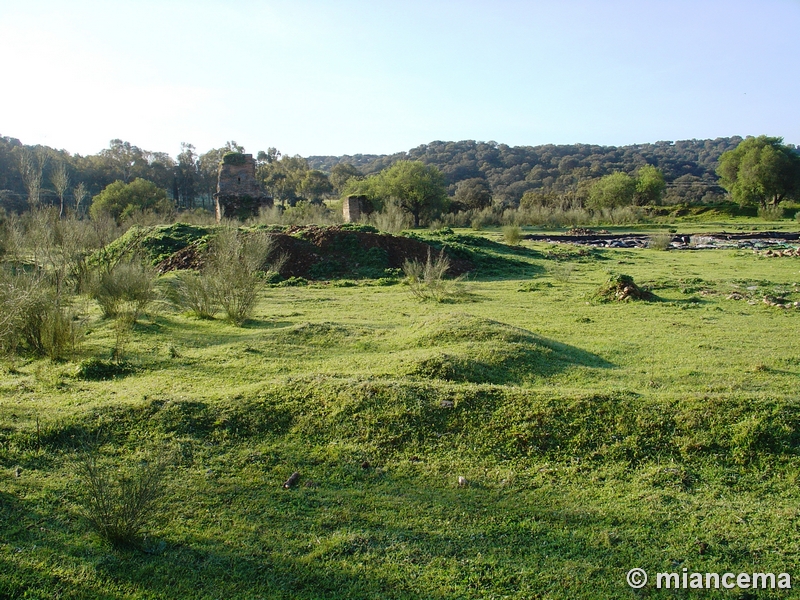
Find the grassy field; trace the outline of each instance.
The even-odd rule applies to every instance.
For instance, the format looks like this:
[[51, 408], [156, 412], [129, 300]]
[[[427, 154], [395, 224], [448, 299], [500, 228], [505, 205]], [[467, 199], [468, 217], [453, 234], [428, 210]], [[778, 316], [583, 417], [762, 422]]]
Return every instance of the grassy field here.
[[[473, 248], [480, 270], [461, 282], [462, 292], [449, 302], [419, 302], [404, 284], [380, 285], [374, 280], [321, 282], [299, 287], [264, 286], [254, 318], [239, 327], [217, 320], [195, 320], [164, 304], [137, 323], [126, 351], [132, 372], [104, 381], [79, 377], [79, 362], [93, 356], [108, 357], [115, 343], [111, 324], [87, 300], [88, 330], [80, 355], [68, 363], [26, 358], [6, 362], [0, 383], [0, 598], [629, 598], [664, 597], [791, 598], [791, 590], [630, 590], [625, 573], [637, 566], [648, 572], [785, 572], [799, 577], [800, 311], [765, 305], [764, 295], [800, 301], [800, 259], [762, 257], [747, 251], [592, 250], [539, 243], [504, 247], [500, 232], [488, 231]], [[89, 439], [99, 460], [124, 469], [166, 445], [167, 499], [139, 549], [115, 550], [100, 539], [81, 515], [86, 488], [78, 463]], [[611, 273], [625, 273], [656, 294], [651, 302], [604, 302], [596, 293]], [[290, 490], [281, 486], [295, 470], [301, 478]]]

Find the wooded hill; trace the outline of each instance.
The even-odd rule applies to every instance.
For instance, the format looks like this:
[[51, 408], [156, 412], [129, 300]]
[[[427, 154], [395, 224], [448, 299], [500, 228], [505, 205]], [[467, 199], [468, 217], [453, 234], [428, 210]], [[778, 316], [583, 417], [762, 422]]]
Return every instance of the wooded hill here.
[[583, 181], [588, 181], [619, 171], [631, 174], [643, 165], [650, 164], [662, 169], [667, 185], [664, 203], [718, 201], [724, 192], [717, 182], [715, 171], [719, 157], [723, 152], [734, 149], [742, 140], [740, 136], [710, 140], [661, 141], [654, 143], [618, 147], [582, 144], [564, 145], [518, 146], [469, 140], [454, 142], [435, 141], [404, 152], [388, 155], [311, 156], [307, 158], [310, 168], [328, 172], [338, 163], [350, 163], [366, 175], [379, 172], [399, 160], [417, 160], [438, 167], [446, 177], [450, 195], [454, 195], [456, 182], [474, 178], [484, 179], [490, 186], [495, 201], [517, 206], [525, 191], [539, 189], [561, 192], [573, 190]]

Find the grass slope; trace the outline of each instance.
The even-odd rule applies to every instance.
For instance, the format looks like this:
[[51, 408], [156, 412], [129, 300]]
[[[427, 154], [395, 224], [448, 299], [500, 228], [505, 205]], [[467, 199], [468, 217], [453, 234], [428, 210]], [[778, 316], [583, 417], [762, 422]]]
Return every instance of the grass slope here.
[[[800, 312], [765, 305], [764, 294], [799, 300], [800, 261], [735, 251], [584, 250], [539, 243], [510, 248], [485, 237], [442, 232], [418, 236], [449, 246], [485, 269], [467, 279], [468, 292], [458, 303], [418, 303], [404, 286], [322, 283], [301, 287], [264, 287], [256, 317], [240, 329], [220, 321], [194, 320], [164, 308], [138, 325], [128, 348], [132, 373], [105, 381], [80, 379], [77, 364], [27, 360], [8, 364], [0, 379], [0, 597], [19, 598], [624, 598], [659, 596], [650, 586], [636, 596], [624, 582], [630, 567], [656, 571], [799, 572], [797, 532], [800, 341], [794, 333]], [[99, 456], [113, 464], [135, 464], [142, 448], [167, 440], [174, 452], [167, 507], [149, 528], [144, 552], [111, 550], [98, 539], [79, 514], [83, 487], [74, 465], [85, 439], [100, 441]], [[628, 274], [659, 297], [655, 302], [600, 303], [594, 296], [611, 271]], [[113, 346], [113, 330], [93, 308], [84, 356], [107, 356]], [[280, 486], [293, 471], [300, 471], [300, 485], [287, 491]], [[685, 592], [680, 597], [717, 597], [713, 592]], [[756, 597], [791, 597], [776, 589]], [[753, 597], [734, 590], [719, 597]]]

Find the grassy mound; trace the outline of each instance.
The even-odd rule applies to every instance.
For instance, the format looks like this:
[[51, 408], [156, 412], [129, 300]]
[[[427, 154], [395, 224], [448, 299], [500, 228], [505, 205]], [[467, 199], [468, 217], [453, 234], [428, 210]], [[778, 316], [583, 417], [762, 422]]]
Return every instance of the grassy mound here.
[[90, 259], [90, 264], [109, 263], [114, 263], [134, 253], [142, 254], [153, 266], [184, 249], [191, 244], [205, 244], [215, 228], [176, 223], [171, 225], [148, 227], [133, 226], [127, 232], [104, 248], [94, 253]]
[[648, 290], [641, 288], [636, 284], [631, 276], [623, 274], [612, 274], [609, 278], [598, 290], [595, 295], [596, 300], [603, 302], [639, 300], [651, 301], [656, 299], [655, 295]]
[[499, 322], [462, 313], [454, 313], [422, 322], [411, 335], [416, 346], [427, 350], [412, 360], [406, 371], [407, 375], [417, 378], [462, 382], [506, 384], [521, 384], [549, 375], [579, 361], [567, 352], [555, 349], [550, 342], [526, 330], [510, 326]]

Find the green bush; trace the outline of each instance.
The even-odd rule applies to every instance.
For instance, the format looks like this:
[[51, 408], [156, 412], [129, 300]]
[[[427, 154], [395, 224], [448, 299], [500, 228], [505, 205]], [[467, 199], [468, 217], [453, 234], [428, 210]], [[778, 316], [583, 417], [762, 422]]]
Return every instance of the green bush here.
[[0, 350], [7, 353], [13, 353], [22, 348], [55, 360], [67, 357], [75, 351], [81, 339], [82, 329], [76, 313], [69, 305], [59, 303], [55, 290], [40, 271], [31, 272], [21, 271], [14, 273], [7, 270], [0, 270]]
[[100, 461], [97, 451], [86, 451], [79, 461], [77, 467], [83, 494], [81, 499], [84, 516], [93, 529], [106, 541], [116, 548], [135, 547], [140, 543], [142, 530], [159, 515], [167, 489], [165, 474], [170, 461], [165, 453], [153, 454], [141, 457], [136, 466], [105, 464]]
[[759, 218], [766, 221], [777, 221], [783, 219], [784, 213], [783, 208], [776, 206], [768, 206], [764, 207], [759, 207], [757, 213]]
[[514, 225], [503, 226], [502, 230], [504, 238], [505, 243], [509, 245], [515, 246], [519, 245], [522, 239], [522, 232], [521, 227]]
[[434, 261], [429, 251], [427, 260], [424, 264], [414, 260], [406, 260], [403, 265], [403, 271], [405, 275], [405, 282], [408, 286], [413, 296], [422, 301], [427, 300], [433, 300], [437, 302], [442, 302], [453, 299], [462, 293], [458, 284], [461, 279], [451, 280], [444, 279], [446, 274], [450, 267], [450, 259], [441, 251]]
[[673, 237], [671, 233], [657, 233], [649, 236], [648, 241], [648, 248], [665, 251], [670, 249]]
[[260, 232], [244, 233], [232, 228], [227, 228], [220, 231], [210, 244], [210, 257], [203, 275], [209, 278], [209, 289], [213, 290], [216, 300], [222, 308], [228, 320], [237, 325], [241, 325], [252, 316], [257, 298], [258, 289], [263, 283], [259, 273], [263, 271], [274, 272], [279, 270], [278, 266], [268, 264], [268, 260], [274, 249], [274, 238], [268, 234]]
[[187, 310], [195, 317], [203, 319], [213, 319], [219, 310], [215, 282], [210, 278], [194, 272], [184, 272], [177, 275], [168, 288], [168, 296], [171, 302], [180, 308]]
[[155, 271], [136, 258], [117, 263], [109, 269], [105, 269], [95, 273], [89, 285], [89, 294], [91, 298], [97, 301], [105, 317], [115, 318], [124, 314], [131, 315], [134, 323], [156, 297], [155, 282], [157, 275]]
[[77, 377], [84, 380], [93, 381], [100, 381], [112, 379], [129, 374], [133, 372], [133, 368], [124, 362], [119, 362], [93, 357], [81, 362], [78, 368]]

